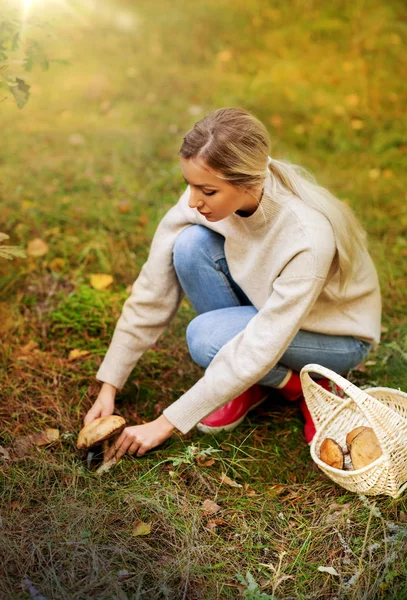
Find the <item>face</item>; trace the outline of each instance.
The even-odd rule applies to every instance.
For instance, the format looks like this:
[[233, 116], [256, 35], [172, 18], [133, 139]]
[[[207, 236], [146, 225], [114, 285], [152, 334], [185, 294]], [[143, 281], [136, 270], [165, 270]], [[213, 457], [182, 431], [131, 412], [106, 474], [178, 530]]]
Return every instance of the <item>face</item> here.
[[220, 178], [220, 174], [218, 171], [211, 169], [200, 159], [187, 159], [180, 157], [181, 168], [185, 181], [190, 187], [190, 195], [189, 206], [198, 210], [209, 222], [215, 222], [223, 219], [229, 216], [238, 210], [241, 210], [251, 214], [257, 209], [260, 193], [256, 194], [254, 190], [245, 190], [244, 188], [233, 185]]

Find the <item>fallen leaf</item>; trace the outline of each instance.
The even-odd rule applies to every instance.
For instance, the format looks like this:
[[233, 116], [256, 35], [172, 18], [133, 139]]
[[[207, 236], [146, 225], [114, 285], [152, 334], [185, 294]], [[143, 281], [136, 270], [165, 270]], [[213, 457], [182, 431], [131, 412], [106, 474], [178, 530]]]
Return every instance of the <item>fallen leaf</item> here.
[[336, 569], [332, 567], [318, 566], [318, 571], [322, 572], [326, 572], [332, 575], [339, 576], [339, 574], [336, 570]]
[[30, 436], [21, 436], [23, 437], [18, 437], [14, 440], [12, 448], [13, 454], [18, 458], [23, 458], [29, 454], [33, 445], [32, 441]]
[[362, 120], [360, 119], [352, 119], [351, 122], [351, 127], [355, 130], [361, 130], [364, 126], [364, 124]]
[[108, 174], [109, 175], [105, 175], [102, 180], [103, 185], [107, 188], [111, 188], [113, 186], [114, 180], [113, 176]]
[[278, 496], [286, 491], [287, 487], [286, 485], [277, 484], [275, 485], [269, 487], [271, 488], [268, 488], [267, 493], [272, 496]]
[[351, 94], [347, 96], [346, 96], [345, 100], [348, 105], [354, 107], [358, 105], [359, 103], [359, 96], [356, 94]]
[[142, 522], [138, 520], [133, 523], [132, 535], [137, 536], [142, 536], [147, 535], [151, 533], [151, 524]]
[[52, 271], [59, 272], [63, 270], [65, 266], [66, 262], [64, 258], [59, 257], [55, 257], [49, 264], [49, 266]]
[[105, 274], [93, 274], [90, 276], [90, 280], [91, 286], [95, 289], [99, 290], [103, 290], [105, 289], [111, 285], [113, 281], [113, 277], [111, 275]]
[[49, 248], [47, 243], [39, 238], [35, 238], [29, 242], [27, 247], [27, 251], [26, 251], [29, 256], [38, 257], [44, 256], [48, 252]]
[[232, 487], [242, 488], [243, 486], [230, 478], [224, 473], [222, 473], [221, 476], [221, 484], [226, 484]]
[[148, 215], [141, 215], [138, 220], [138, 224], [141, 226], [144, 226], [148, 224], [149, 220], [149, 219]]
[[197, 460], [197, 464], [200, 466], [206, 467], [211, 466], [215, 463], [215, 459], [213, 458], [207, 459], [206, 457], [202, 456], [198, 456], [196, 460]]
[[221, 509], [221, 507], [213, 501], [209, 499], [205, 499], [202, 504], [202, 508], [203, 508], [205, 512], [212, 514], [216, 513], [217, 512]]
[[255, 490], [249, 488], [249, 485], [246, 483], [244, 486], [244, 490], [246, 495], [251, 497], [256, 495], [256, 494]]
[[30, 437], [33, 444], [37, 446], [42, 446], [47, 445], [53, 443], [59, 439], [59, 429], [47, 428], [45, 430], [36, 434], [32, 434]]
[[74, 133], [70, 135], [68, 139], [69, 143], [73, 146], [80, 146], [84, 144], [85, 143], [85, 139], [83, 135], [79, 133]]
[[224, 49], [226, 50], [221, 50], [217, 55], [217, 60], [221, 63], [226, 63], [230, 61], [232, 59], [233, 55], [232, 51], [229, 49]]
[[269, 119], [270, 124], [275, 128], [277, 129], [282, 127], [283, 121], [281, 116], [277, 114], [273, 114]]
[[32, 340], [27, 343], [27, 344], [20, 348], [20, 352], [24, 354], [28, 354], [32, 352], [34, 349], [38, 348], [38, 344], [39, 345], [36, 341]]
[[74, 349], [69, 352], [68, 361], [72, 361], [82, 357], [87, 356], [90, 354], [90, 351], [77, 349]]
[[217, 526], [223, 525], [228, 523], [223, 519], [214, 519], [208, 521], [205, 527], [210, 530], [214, 530]]
[[131, 210], [131, 206], [130, 202], [126, 200], [123, 200], [119, 202], [118, 208], [120, 213], [125, 214], [129, 213]]
[[1, 446], [0, 447], [0, 456], [1, 456], [6, 460], [10, 460], [10, 455], [8, 449]]

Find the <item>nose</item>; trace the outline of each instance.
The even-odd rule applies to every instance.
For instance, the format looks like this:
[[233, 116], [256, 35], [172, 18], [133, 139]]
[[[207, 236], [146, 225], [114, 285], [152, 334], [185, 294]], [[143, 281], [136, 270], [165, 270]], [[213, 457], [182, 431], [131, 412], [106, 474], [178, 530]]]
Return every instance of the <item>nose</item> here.
[[200, 192], [201, 191], [191, 189], [190, 192], [189, 203], [189, 207], [192, 208], [200, 208], [203, 206], [204, 202], [201, 197]]

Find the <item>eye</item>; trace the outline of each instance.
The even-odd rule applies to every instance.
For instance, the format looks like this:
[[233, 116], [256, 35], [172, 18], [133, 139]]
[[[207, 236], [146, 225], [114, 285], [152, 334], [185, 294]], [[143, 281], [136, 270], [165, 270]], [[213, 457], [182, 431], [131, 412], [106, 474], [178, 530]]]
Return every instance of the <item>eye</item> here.
[[203, 190], [203, 194], [206, 196], [213, 196], [216, 192], [217, 191], [205, 192]]

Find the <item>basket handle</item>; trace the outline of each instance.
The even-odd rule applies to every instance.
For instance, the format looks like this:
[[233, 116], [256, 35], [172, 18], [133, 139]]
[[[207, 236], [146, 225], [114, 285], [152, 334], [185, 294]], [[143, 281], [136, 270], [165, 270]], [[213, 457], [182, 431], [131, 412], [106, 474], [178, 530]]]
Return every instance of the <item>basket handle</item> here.
[[[337, 373], [327, 368], [317, 364], [308, 364], [303, 367], [300, 373], [301, 381], [313, 381], [308, 373], [315, 373], [319, 375], [324, 378], [331, 380], [333, 382], [346, 393], [348, 388], [350, 389], [354, 388], [354, 391], [361, 391], [360, 389], [343, 377]], [[349, 393], [350, 397], [352, 397]]]
[[317, 364], [309, 364], [304, 366], [300, 373], [302, 387], [306, 403], [317, 431], [325, 420], [330, 417], [335, 409], [341, 406], [346, 402], [349, 402], [349, 398], [342, 398], [331, 392], [329, 392], [310, 377], [310, 373], [314, 373], [335, 383], [344, 392], [351, 383], [337, 373]]

